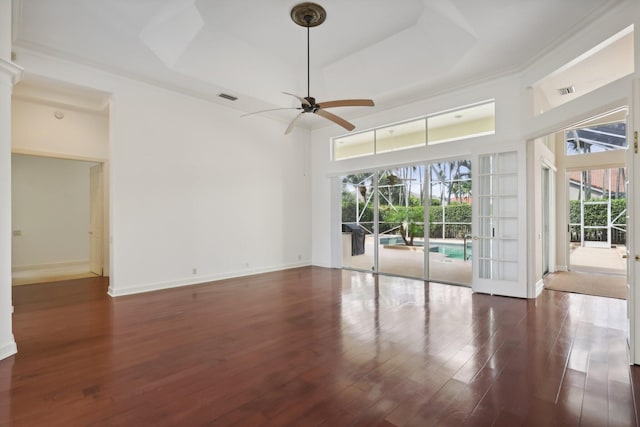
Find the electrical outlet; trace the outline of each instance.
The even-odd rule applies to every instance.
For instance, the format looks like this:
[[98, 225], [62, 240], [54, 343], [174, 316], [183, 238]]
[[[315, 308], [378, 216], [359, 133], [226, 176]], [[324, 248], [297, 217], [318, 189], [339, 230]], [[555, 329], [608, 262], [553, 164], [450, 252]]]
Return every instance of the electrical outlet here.
[[300, 253], [298, 256], [298, 261], [301, 261], [302, 257]]
[[192, 274], [195, 274], [193, 275], [197, 274], [197, 268], [193, 268], [192, 270]]
[[21, 236], [22, 234], [21, 230], [13, 230], [13, 236]]

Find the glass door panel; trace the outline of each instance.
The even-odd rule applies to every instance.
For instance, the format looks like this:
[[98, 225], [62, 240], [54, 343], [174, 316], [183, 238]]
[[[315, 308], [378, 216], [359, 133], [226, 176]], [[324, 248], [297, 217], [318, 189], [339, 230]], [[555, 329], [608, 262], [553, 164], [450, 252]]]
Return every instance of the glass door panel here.
[[570, 270], [598, 273], [626, 274], [626, 267], [620, 257], [626, 250], [626, 228], [627, 210], [625, 185], [627, 173], [625, 168], [608, 168], [577, 171], [568, 172], [570, 222], [570, 235], [569, 250]]
[[474, 196], [477, 204], [474, 217], [476, 233], [473, 238], [474, 242], [474, 261], [477, 266], [473, 280], [473, 289], [480, 292], [523, 297], [527, 296], [526, 280], [520, 277], [520, 266], [524, 265], [521, 235], [525, 234], [522, 229], [524, 225], [522, 201], [519, 195], [524, 187], [524, 175], [519, 172], [524, 170], [524, 155], [518, 150], [477, 155], [478, 172], [475, 176], [479, 184]]
[[347, 268], [366, 271], [373, 271], [375, 256], [374, 251], [375, 246], [374, 241], [374, 172], [342, 176], [341, 209], [342, 237], [342, 268]]
[[383, 273], [415, 278], [424, 279], [424, 168], [421, 164], [413, 166], [380, 171], [378, 177], [378, 228], [379, 232], [378, 253], [378, 272]]
[[[429, 164], [429, 237], [428, 241], [429, 253], [429, 280], [456, 284], [471, 285], [472, 275], [472, 245], [471, 236], [472, 214], [472, 197], [471, 160], [457, 160], [448, 162], [435, 163]], [[491, 204], [484, 204], [482, 209], [491, 211]], [[491, 186], [490, 181], [485, 181], [479, 185]]]

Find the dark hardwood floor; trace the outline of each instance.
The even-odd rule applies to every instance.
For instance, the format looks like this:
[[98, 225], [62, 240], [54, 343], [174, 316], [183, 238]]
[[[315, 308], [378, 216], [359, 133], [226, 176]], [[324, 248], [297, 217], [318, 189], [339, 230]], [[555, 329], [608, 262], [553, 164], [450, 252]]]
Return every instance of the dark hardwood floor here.
[[574, 426], [637, 426], [632, 381], [640, 384], [638, 370], [629, 367], [625, 338], [625, 301], [545, 290], [536, 301], [473, 294], [466, 288], [353, 272], [309, 267], [113, 299], [107, 296], [104, 279], [86, 279], [14, 288], [14, 330], [20, 353], [0, 362], [0, 426], [252, 426], [256, 425], [329, 426]]

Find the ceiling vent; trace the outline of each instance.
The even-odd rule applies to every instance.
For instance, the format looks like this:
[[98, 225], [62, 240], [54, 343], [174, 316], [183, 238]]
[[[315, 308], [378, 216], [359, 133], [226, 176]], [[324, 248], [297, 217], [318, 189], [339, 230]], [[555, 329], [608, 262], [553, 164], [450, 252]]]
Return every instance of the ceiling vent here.
[[234, 96], [225, 93], [221, 93], [217, 95], [220, 97], [231, 101], [236, 101], [238, 98]]
[[558, 89], [559, 94], [562, 96], [575, 93], [575, 87], [573, 86], [567, 86], [569, 87], [565, 87]]

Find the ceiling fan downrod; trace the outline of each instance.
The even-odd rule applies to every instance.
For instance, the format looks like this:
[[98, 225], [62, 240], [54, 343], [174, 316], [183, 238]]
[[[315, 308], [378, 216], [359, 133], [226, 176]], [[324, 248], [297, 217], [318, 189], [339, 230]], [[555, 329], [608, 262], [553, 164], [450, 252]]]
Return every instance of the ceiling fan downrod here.
[[[323, 7], [315, 3], [310, 2], [306, 2], [297, 5], [292, 8], [290, 15], [293, 21], [298, 25], [306, 27], [307, 31], [307, 98], [310, 98], [310, 28], [322, 24], [326, 19], [326, 12]], [[310, 102], [310, 99], [306, 99]]]

